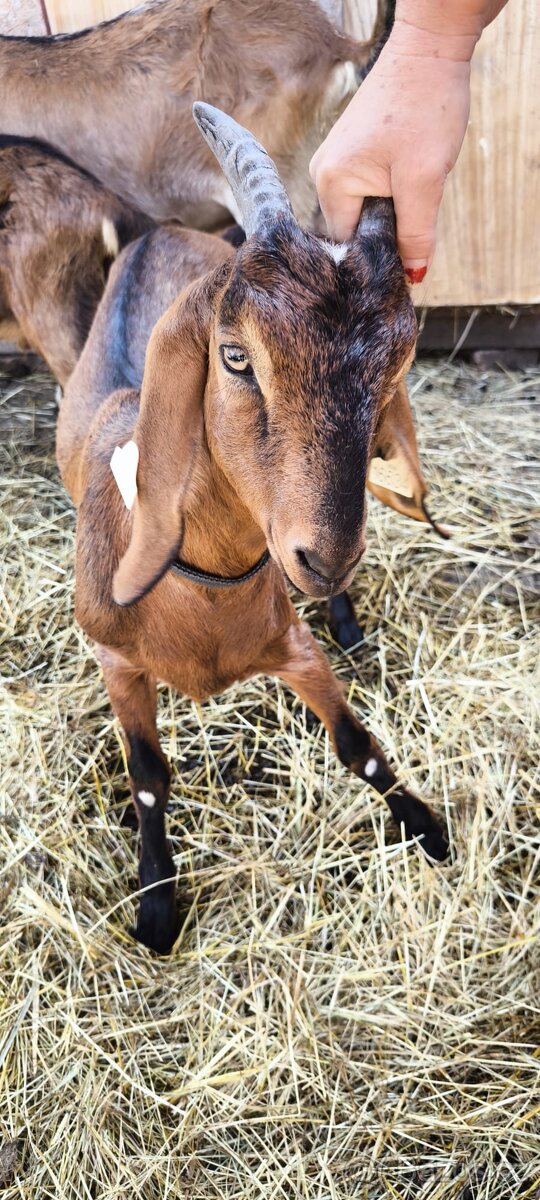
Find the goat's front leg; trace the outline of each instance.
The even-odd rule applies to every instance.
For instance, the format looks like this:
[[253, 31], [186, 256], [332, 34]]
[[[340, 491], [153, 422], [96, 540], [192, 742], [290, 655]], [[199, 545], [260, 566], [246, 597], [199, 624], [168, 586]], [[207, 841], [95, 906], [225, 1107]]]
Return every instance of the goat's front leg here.
[[350, 650], [362, 642], [364, 636], [362, 628], [358, 624], [353, 604], [347, 591], [332, 596], [328, 604], [328, 618], [330, 630], [335, 641], [343, 650]]
[[336, 753], [344, 765], [375, 788], [385, 799], [398, 826], [403, 824], [407, 837], [419, 838], [422, 848], [430, 858], [442, 861], [449, 851], [445, 831], [428, 806], [399, 784], [378, 743], [354, 715], [344, 699], [337, 681], [324, 655], [318, 646], [306, 624], [298, 622], [290, 626], [284, 637], [267, 649], [261, 669], [282, 679], [313, 710], [329, 731]]
[[171, 949], [179, 930], [175, 893], [175, 866], [167, 844], [165, 829], [165, 815], [170, 783], [170, 770], [159, 744], [156, 723], [156, 682], [148, 674], [129, 665], [113, 650], [97, 647], [112, 707], [124, 730], [132, 795], [138, 817], [140, 838], [139, 876], [141, 888], [149, 888], [141, 894], [138, 920], [134, 934], [137, 939], [155, 951], [166, 955]]

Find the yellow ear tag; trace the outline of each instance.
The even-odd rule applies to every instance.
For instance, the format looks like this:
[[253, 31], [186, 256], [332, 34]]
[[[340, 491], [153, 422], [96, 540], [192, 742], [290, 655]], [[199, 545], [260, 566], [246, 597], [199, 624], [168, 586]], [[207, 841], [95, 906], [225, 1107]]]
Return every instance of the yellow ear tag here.
[[371, 461], [368, 476], [370, 482], [375, 485], [387, 489], [407, 498], [413, 498], [414, 492], [407, 469], [407, 464], [403, 459], [397, 456], [386, 459], [376, 456]]
[[136, 480], [139, 457], [139, 451], [137, 445], [132, 439], [122, 447], [116, 446], [110, 461], [110, 467], [123, 500], [128, 510], [132, 508], [137, 492], [137, 484]]

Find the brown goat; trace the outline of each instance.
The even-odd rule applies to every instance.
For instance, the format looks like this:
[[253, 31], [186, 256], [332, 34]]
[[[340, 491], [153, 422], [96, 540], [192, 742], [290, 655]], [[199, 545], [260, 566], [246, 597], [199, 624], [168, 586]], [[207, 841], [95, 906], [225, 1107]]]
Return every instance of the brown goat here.
[[269, 4], [249, 0], [159, 0], [81, 33], [44, 38], [0, 37], [0, 109], [3, 132], [46, 140], [89, 170], [109, 188], [157, 220], [177, 219], [192, 227], [215, 228], [227, 218], [228, 209], [239, 219], [230, 193], [213, 157], [198, 137], [190, 114], [193, 101], [203, 97], [236, 116], [267, 146], [282, 173], [299, 220], [309, 222], [317, 208], [308, 170], [308, 161], [364, 73], [373, 44], [360, 44], [337, 32], [314, 0], [274, 0]]
[[[325, 724], [340, 760], [385, 797], [395, 820], [436, 860], [448, 852], [444, 832], [428, 807], [399, 784], [378, 743], [351, 712], [323, 654], [288, 599], [286, 580], [313, 597], [334, 595], [349, 583], [364, 547], [366, 478], [374, 454], [415, 480], [409, 511], [421, 519], [424, 492], [403, 378], [414, 351], [416, 323], [397, 251], [389, 202], [367, 202], [357, 236], [349, 247], [332, 247], [299, 229], [271, 160], [242, 128], [207, 105], [196, 105], [197, 121], [230, 179], [248, 236], [236, 255], [220, 240], [188, 231], [164, 248], [165, 231], [156, 231], [127, 249], [115, 265], [82, 357], [67, 387], [58, 429], [58, 463], [78, 510], [76, 615], [96, 643], [111, 701], [125, 731], [131, 787], [141, 830], [140, 880], [143, 890], [136, 936], [158, 951], [169, 951], [177, 931], [173, 862], [166, 843], [164, 817], [171, 776], [155, 730], [156, 678], [163, 680], [199, 700], [259, 671], [284, 679]], [[154, 328], [148, 348], [141, 394], [133, 383], [160, 302], [148, 285], [164, 254], [187, 286]], [[117, 446], [126, 469], [122, 487], [131, 512], [120, 495], [109, 464]]]
[[[60, 384], [64, 386], [81, 353], [110, 268], [121, 247], [138, 237], [143, 229], [154, 229], [154, 223], [100, 186], [96, 180], [42, 143], [0, 135], [0, 336], [12, 337], [40, 352]], [[152, 247], [160, 246], [160, 253], [151, 255], [150, 279], [133, 269], [132, 275], [147, 296], [144, 342], [137, 340], [132, 380], [139, 387], [142, 380], [144, 354], [152, 326], [178, 294], [187, 279], [193, 254], [193, 278], [206, 270], [212, 258], [208, 240], [202, 238], [206, 256], [201, 258], [200, 246], [185, 238], [180, 225], [165, 227]], [[335, 640], [348, 650], [362, 639], [350, 599], [346, 594], [330, 598], [329, 621]], [[237, 226], [223, 235], [234, 245], [241, 244], [244, 234]], [[137, 261], [145, 259], [146, 247], [136, 254]], [[222, 261], [223, 249], [218, 247], [216, 261]]]
[[0, 135], [0, 336], [19, 336], [41, 354], [63, 387], [80, 355], [105, 286], [109, 268], [122, 247], [153, 226], [152, 221], [104, 188], [88, 174], [39, 143]]

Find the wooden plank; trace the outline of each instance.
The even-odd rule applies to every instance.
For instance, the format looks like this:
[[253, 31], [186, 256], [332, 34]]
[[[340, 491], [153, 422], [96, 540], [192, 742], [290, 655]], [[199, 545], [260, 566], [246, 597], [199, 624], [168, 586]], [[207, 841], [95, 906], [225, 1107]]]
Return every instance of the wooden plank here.
[[377, 0], [344, 0], [343, 10], [344, 14], [344, 24], [345, 30], [358, 40], [368, 40], [374, 27], [377, 11]]
[[418, 340], [418, 350], [431, 353], [435, 351], [450, 351], [460, 346], [459, 352], [512, 350], [525, 350], [538, 351], [540, 347], [540, 306], [520, 308], [516, 313], [487, 307], [475, 308], [435, 308], [428, 311], [416, 311], [421, 331]]
[[123, 0], [45, 0], [52, 33], [65, 32], [71, 32], [91, 26], [114, 17], [134, 6]]
[[40, 0], [0, 0], [0, 32], [5, 35], [17, 35], [21, 36], [42, 35], [48, 32]]
[[423, 300], [428, 305], [459, 304], [527, 303], [540, 301], [540, 238], [538, 222], [540, 203], [540, 94], [538, 86], [540, 67], [540, 10], [535, 0], [513, 0], [484, 34], [473, 61], [471, 121], [460, 159], [448, 183], [442, 209], [438, 251]]
[[[538, 220], [540, 205], [540, 10], [537, 0], [511, 0], [507, 7], [484, 33], [475, 54], [472, 67], [472, 97], [470, 123], [458, 164], [447, 182], [440, 220], [436, 257], [424, 288], [415, 289], [415, 302], [427, 305], [467, 305], [540, 302], [540, 238]], [[357, 36], [365, 36], [365, 0], [346, 0], [346, 26]]]

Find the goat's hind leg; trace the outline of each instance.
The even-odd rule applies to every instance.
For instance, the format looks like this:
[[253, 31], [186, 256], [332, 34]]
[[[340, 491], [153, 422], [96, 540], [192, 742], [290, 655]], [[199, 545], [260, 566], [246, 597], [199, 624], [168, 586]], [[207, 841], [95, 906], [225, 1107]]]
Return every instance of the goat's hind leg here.
[[373, 786], [385, 799], [398, 827], [403, 824], [407, 837], [417, 837], [428, 858], [442, 861], [448, 854], [448, 845], [445, 831], [428, 806], [399, 784], [377, 741], [356, 718], [344, 699], [337, 681], [327, 661], [308, 628], [303, 622], [290, 625], [286, 634], [267, 651], [262, 669], [281, 678], [315, 713], [328, 729], [336, 752], [341, 761], [355, 774]]
[[122, 725], [125, 735], [131, 791], [138, 818], [140, 838], [139, 876], [141, 888], [146, 889], [140, 897], [139, 914], [134, 934], [137, 939], [155, 951], [166, 955], [171, 949], [179, 930], [179, 922], [176, 903], [175, 866], [168, 847], [165, 830], [165, 812], [169, 795], [170, 771], [167, 761], [160, 748], [156, 725], [156, 682], [148, 674], [128, 664], [114, 651], [98, 646], [98, 652], [112, 706]]

